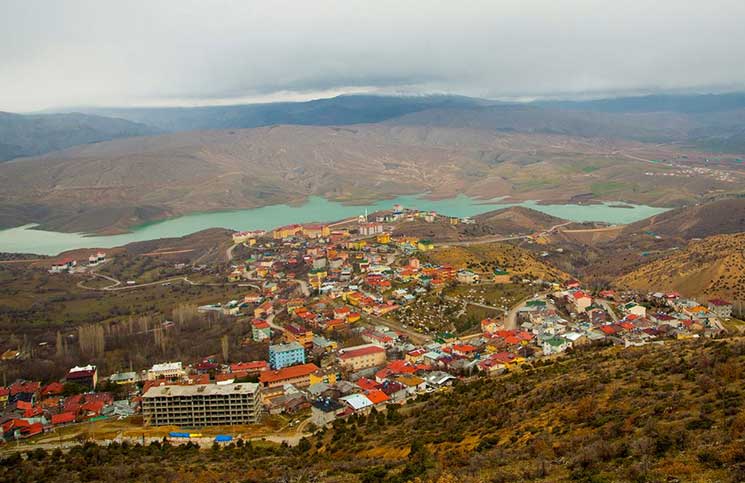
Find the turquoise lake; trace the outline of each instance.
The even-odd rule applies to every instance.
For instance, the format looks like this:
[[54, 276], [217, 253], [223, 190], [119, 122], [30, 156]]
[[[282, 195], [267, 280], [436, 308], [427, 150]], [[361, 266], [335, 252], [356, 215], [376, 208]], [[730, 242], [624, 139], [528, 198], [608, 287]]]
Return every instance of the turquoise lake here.
[[302, 206], [275, 205], [252, 209], [193, 214], [134, 227], [130, 233], [112, 236], [88, 236], [84, 234], [53, 232], [33, 229], [34, 224], [0, 231], [0, 252], [27, 253], [54, 255], [67, 250], [90, 247], [107, 248], [124, 245], [131, 242], [171, 237], [178, 237], [206, 229], [218, 227], [239, 230], [269, 229], [287, 224], [320, 221], [334, 221], [362, 214], [366, 209], [370, 212], [391, 208], [395, 204], [422, 210], [432, 210], [445, 215], [463, 217], [511, 206], [525, 206], [558, 217], [576, 222], [599, 221], [615, 224], [626, 224], [646, 218], [665, 211], [667, 209], [640, 205], [626, 205], [631, 208], [615, 207], [611, 204], [581, 205], [541, 205], [535, 202], [501, 203], [497, 200], [486, 201], [473, 199], [464, 195], [448, 199], [431, 200], [418, 196], [403, 196], [364, 206], [352, 206], [330, 201], [320, 197], [312, 197]]

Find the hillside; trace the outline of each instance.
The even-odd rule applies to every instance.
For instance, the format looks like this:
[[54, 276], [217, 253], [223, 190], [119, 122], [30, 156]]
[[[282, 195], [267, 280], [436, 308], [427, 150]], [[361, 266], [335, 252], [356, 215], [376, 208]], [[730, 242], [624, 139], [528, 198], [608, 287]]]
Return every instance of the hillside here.
[[732, 198], [672, 210], [629, 225], [625, 227], [621, 236], [627, 236], [634, 233], [649, 232], [664, 236], [686, 239], [701, 238], [718, 234], [727, 234], [745, 232], [745, 198]]
[[719, 297], [734, 301], [745, 301], [745, 233], [728, 235], [719, 235], [692, 242], [687, 248], [673, 252], [669, 255], [642, 266], [616, 280], [615, 284], [619, 287], [626, 287], [639, 290], [656, 291], [678, 291], [686, 296], [699, 297], [703, 299]]
[[491, 211], [473, 217], [475, 224], [460, 223], [456, 225], [451, 224], [448, 219], [438, 218], [433, 223], [418, 219], [395, 226], [394, 236], [412, 236], [420, 238], [427, 238], [437, 242], [448, 241], [470, 240], [481, 237], [508, 236], [518, 234], [528, 234], [549, 229], [566, 221], [526, 207], [515, 206]]
[[[338, 201], [359, 203], [404, 194], [427, 192], [436, 197], [449, 197], [462, 193], [479, 198], [507, 197], [511, 200], [541, 200], [558, 203], [592, 199], [674, 206], [712, 194], [739, 192], [745, 183], [745, 171], [724, 165], [682, 177], [676, 174], [690, 166], [701, 166], [708, 155], [666, 146], [538, 134], [496, 133], [484, 130], [376, 124], [345, 127], [285, 126], [172, 134], [132, 139], [123, 139], [72, 148], [48, 155], [0, 165], [0, 221], [5, 227], [34, 222], [58, 231], [116, 232], [147, 221], [193, 212], [256, 207], [280, 203], [301, 203], [308, 195], [319, 195]], [[650, 163], [649, 159], [665, 159], [677, 165]]]
[[513, 275], [543, 279], [549, 281], [568, 280], [570, 276], [558, 269], [539, 260], [528, 251], [507, 243], [488, 243], [465, 246], [450, 246], [438, 248], [431, 252], [427, 253], [426, 258], [438, 264], [449, 264], [458, 269], [467, 268], [482, 273], [492, 273], [497, 269], [507, 270]]
[[120, 119], [79, 113], [24, 115], [0, 112], [0, 161], [26, 156], [34, 156], [78, 145], [98, 142], [127, 137], [150, 135], [158, 132], [158, 130], [142, 124]]
[[26, 460], [10, 454], [0, 463], [0, 481], [186, 481], [233, 481], [239, 473], [241, 482], [344, 482], [421, 483], [552, 482], [582, 481], [587, 482], [739, 482], [745, 479], [745, 413], [744, 406], [745, 344], [741, 338], [710, 341], [673, 341], [663, 346], [649, 345], [641, 348], [588, 350], [524, 367], [495, 378], [475, 378], [446, 393], [423, 396], [415, 403], [339, 423], [292, 448], [257, 441], [201, 450], [195, 446], [141, 445], [78, 446], [67, 453], [36, 450]]

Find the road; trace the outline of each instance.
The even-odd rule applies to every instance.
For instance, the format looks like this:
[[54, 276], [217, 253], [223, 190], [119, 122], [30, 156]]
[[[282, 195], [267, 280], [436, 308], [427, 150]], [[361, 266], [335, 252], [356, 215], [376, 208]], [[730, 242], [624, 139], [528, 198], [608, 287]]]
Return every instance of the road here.
[[232, 245], [226, 249], [226, 261], [228, 262], [232, 261], [233, 257], [233, 252], [235, 248], [240, 244], [237, 243]]
[[613, 322], [617, 322], [618, 318], [609, 301], [605, 299], [597, 298], [596, 297], [595, 301], [601, 304], [606, 311], [610, 316], [613, 321]]
[[408, 328], [404, 328], [400, 323], [370, 314], [363, 314], [365, 320], [371, 322], [375, 325], [383, 325], [395, 331], [400, 332], [408, 336], [414, 344], [423, 345], [433, 342], [431, 337]]
[[468, 246], [516, 240], [527, 239], [536, 236], [543, 236], [554, 232], [564, 226], [574, 223], [573, 221], [569, 221], [555, 225], [548, 229], [538, 233], [530, 235], [500, 236], [482, 237], [477, 239], [449, 242], [438, 243], [437, 245], [441, 247], [460, 246]]

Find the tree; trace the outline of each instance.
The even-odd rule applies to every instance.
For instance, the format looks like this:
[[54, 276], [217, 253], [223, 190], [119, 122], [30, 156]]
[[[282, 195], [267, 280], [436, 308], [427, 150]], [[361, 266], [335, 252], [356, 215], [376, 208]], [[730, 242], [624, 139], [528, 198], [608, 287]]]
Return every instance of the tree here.
[[229, 360], [229, 339], [227, 334], [221, 337], [221, 346], [223, 361], [227, 363]]

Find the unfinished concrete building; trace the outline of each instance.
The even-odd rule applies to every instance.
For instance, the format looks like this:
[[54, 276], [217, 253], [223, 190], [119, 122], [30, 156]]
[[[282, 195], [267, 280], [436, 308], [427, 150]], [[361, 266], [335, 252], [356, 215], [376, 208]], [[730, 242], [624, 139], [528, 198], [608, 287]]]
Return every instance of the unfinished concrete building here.
[[154, 426], [171, 425], [183, 427], [198, 427], [214, 425], [236, 425], [257, 423], [261, 413], [261, 403], [258, 383], [235, 383], [231, 384], [171, 385], [151, 387], [142, 397], [142, 411], [145, 424]]

